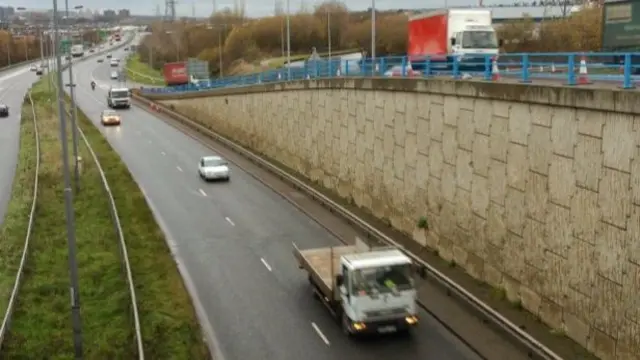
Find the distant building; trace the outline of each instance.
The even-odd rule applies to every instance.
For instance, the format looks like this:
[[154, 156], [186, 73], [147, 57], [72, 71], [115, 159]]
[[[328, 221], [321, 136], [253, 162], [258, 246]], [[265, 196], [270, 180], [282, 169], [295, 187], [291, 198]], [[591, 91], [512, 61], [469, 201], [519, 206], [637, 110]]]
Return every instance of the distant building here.
[[110, 10], [104, 10], [103, 12], [103, 16], [106, 18], [115, 18], [116, 16], [116, 12], [114, 10]]
[[15, 9], [12, 7], [0, 7], [0, 21], [5, 21], [15, 14]]
[[118, 17], [121, 18], [127, 18], [131, 16], [130, 11], [129, 9], [120, 9], [118, 12]]

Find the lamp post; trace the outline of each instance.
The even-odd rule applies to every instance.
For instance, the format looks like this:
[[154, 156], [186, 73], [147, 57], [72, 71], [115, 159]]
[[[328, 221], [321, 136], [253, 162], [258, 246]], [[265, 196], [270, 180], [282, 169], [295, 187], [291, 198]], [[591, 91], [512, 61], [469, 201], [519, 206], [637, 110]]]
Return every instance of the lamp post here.
[[286, 13], [287, 11], [286, 18], [286, 25], [287, 45], [287, 81], [291, 81], [291, 44], [290, 21], [290, 0], [287, 0], [286, 5], [287, 8]]
[[[77, 108], [75, 100], [75, 91], [74, 89], [76, 85], [73, 78], [73, 62], [71, 58], [68, 63], [69, 79], [69, 83], [71, 102], [72, 122], [71, 120], [72, 132], [72, 137], [74, 161], [74, 181], [76, 192], [80, 191], [80, 185], [78, 161], [79, 161], [78, 154], [78, 141], [77, 118]], [[67, 23], [66, 29], [67, 31], [67, 40], [71, 40], [70, 44], [74, 45], [70, 35], [69, 14], [69, 7], [68, 0], [65, 0], [65, 16]], [[78, 10], [83, 8], [83, 5], [78, 5], [73, 8]]]
[[371, 55], [372, 71], [372, 75], [375, 76], [376, 74], [376, 62], [375, 64], [376, 58], [376, 5], [375, 0], [372, 0], [371, 17]]
[[219, 62], [219, 78], [222, 78], [223, 76], [223, 60], [222, 55], [223, 57], [222, 46], [222, 34], [220, 30], [218, 28], [218, 46], [219, 50], [218, 54]]
[[222, 37], [222, 33], [223, 29], [226, 32], [228, 24], [211, 24], [206, 28], [210, 30], [214, 28], [217, 32], [218, 36], [218, 51], [219, 73], [219, 78], [223, 78], [223, 49], [222, 44], [223, 46]]
[[71, 185], [71, 178], [69, 168], [68, 149], [66, 127], [66, 116], [63, 97], [64, 92], [61, 68], [61, 55], [59, 49], [60, 43], [58, 7], [57, 0], [53, 0], [54, 40], [55, 45], [54, 50], [56, 54], [56, 66], [58, 71], [56, 71], [58, 108], [60, 123], [60, 136], [62, 144], [62, 151], [64, 179], [64, 193], [68, 248], [70, 283], [71, 313], [72, 317], [73, 337], [74, 351], [76, 360], [81, 360], [83, 356], [82, 329], [80, 307], [77, 255], [77, 247], [75, 235], [75, 224], [73, 204], [73, 195]]
[[327, 32], [328, 48], [328, 52], [329, 68], [331, 71], [331, 62], [332, 58], [331, 51], [332, 44], [331, 33], [331, 10], [328, 5], [327, 8]]
[[[28, 36], [24, 33], [22, 34], [23, 46], [24, 44], [25, 61], [29, 61], [28, 42]], [[23, 12], [27, 10], [25, 7], [18, 7], [17, 6], [16, 11]], [[10, 33], [10, 43], [12, 43], [12, 39], [13, 37], [11, 31]]]

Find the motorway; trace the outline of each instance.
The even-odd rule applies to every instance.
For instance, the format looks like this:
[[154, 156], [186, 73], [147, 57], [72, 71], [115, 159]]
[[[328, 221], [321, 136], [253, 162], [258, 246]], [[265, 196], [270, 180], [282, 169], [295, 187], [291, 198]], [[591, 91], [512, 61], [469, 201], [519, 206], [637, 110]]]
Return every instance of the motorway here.
[[[78, 106], [88, 115], [120, 155], [145, 193], [156, 215], [173, 243], [188, 273], [186, 281], [192, 283], [197, 290], [194, 301], [205, 311], [204, 329], [212, 329], [221, 354], [226, 359], [263, 359], [296, 360], [303, 358], [311, 360], [340, 359], [478, 359], [474, 353], [425, 312], [420, 314], [423, 321], [411, 338], [393, 337], [360, 344], [349, 340], [319, 302], [313, 300], [305, 274], [299, 270], [291, 252], [291, 242], [295, 241], [301, 248], [336, 245], [341, 243], [319, 225], [243, 170], [233, 166], [230, 183], [204, 184], [197, 175], [197, 163], [200, 157], [212, 153], [208, 148], [167, 124], [146, 110], [135, 107], [120, 111], [123, 121], [122, 126], [105, 128], [99, 125], [100, 112], [106, 108], [106, 89], [119, 84], [108, 79], [111, 69], [107, 63], [98, 64], [94, 59], [74, 66], [78, 84], [76, 94]], [[94, 92], [88, 86], [92, 78], [99, 84]], [[117, 51], [114, 56], [124, 59], [124, 51]]]
[[0, 118], [0, 225], [3, 223], [10, 197], [18, 158], [21, 112], [21, 108], [25, 94], [32, 84], [40, 78], [35, 73], [30, 71], [30, 65], [26, 65], [21, 67], [3, 72], [0, 72], [0, 102], [9, 106], [10, 114], [8, 118]]
[[0, 118], [0, 225], [3, 221], [11, 195], [11, 191], [18, 159], [21, 113], [21, 109], [23, 98], [31, 84], [40, 78], [34, 72], [30, 72], [30, 64], [19, 68], [0, 73], [0, 102], [9, 106], [10, 113], [8, 118]]

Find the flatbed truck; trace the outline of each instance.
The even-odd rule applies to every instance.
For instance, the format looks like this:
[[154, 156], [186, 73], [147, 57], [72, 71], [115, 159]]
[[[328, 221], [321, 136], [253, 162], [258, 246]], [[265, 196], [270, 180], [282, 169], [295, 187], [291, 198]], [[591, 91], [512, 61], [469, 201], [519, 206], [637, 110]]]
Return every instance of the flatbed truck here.
[[369, 248], [357, 241], [356, 245], [335, 246], [302, 250], [294, 243], [293, 252], [301, 269], [306, 270], [313, 292], [340, 323], [344, 333], [349, 336], [364, 334], [377, 334], [407, 332], [419, 322], [417, 314], [417, 295], [412, 275], [414, 268], [411, 259], [399, 250], [391, 248]]

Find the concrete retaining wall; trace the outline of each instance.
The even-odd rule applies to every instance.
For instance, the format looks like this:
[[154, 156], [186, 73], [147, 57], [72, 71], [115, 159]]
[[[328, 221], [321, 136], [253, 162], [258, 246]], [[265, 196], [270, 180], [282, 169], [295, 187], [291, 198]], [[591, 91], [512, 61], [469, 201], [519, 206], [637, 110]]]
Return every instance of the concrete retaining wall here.
[[[213, 95], [202, 93], [193, 98], [158, 100], [234, 139], [285, 164], [334, 191], [414, 237], [421, 244], [437, 249], [441, 256], [464, 267], [472, 276], [505, 289], [509, 298], [517, 300], [551, 326], [562, 331], [604, 359], [637, 359], [640, 347], [640, 125], [640, 94], [633, 92], [434, 80], [420, 81], [401, 79], [335, 79], [233, 89]], [[429, 231], [415, 229], [420, 216], [428, 219]]]

